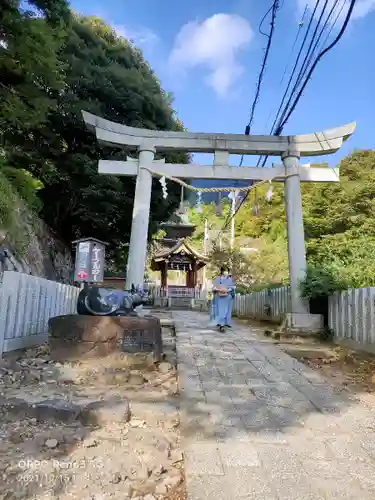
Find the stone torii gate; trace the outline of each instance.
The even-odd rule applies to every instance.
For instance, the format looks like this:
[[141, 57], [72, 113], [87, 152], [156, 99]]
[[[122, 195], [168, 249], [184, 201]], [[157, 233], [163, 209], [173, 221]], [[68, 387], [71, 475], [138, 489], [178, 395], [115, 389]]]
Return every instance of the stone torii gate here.
[[[214, 179], [258, 181], [283, 181], [285, 185], [285, 201], [288, 239], [288, 250], [291, 296], [288, 321], [291, 328], [317, 328], [320, 318], [310, 314], [308, 302], [301, 297], [299, 283], [305, 276], [307, 268], [304, 235], [300, 182], [339, 182], [339, 170], [327, 168], [312, 168], [300, 165], [300, 156], [315, 156], [331, 154], [339, 150], [342, 144], [354, 133], [356, 122], [323, 132], [296, 136], [266, 136], [160, 131], [135, 128], [112, 122], [83, 111], [84, 120], [88, 128], [95, 133], [98, 141], [104, 145], [137, 150], [139, 159], [129, 158], [125, 161], [99, 160], [99, 173], [114, 175], [136, 176], [136, 183], [131, 234], [127, 271], [127, 289], [133, 284], [142, 286], [146, 261], [148, 228], [153, 174], [158, 174], [185, 179]], [[214, 153], [214, 164], [210, 166], [191, 164], [167, 164], [164, 159], [154, 160], [154, 154], [171, 150], [197, 152]], [[281, 156], [282, 164], [270, 168], [248, 167], [229, 167], [229, 154]]]

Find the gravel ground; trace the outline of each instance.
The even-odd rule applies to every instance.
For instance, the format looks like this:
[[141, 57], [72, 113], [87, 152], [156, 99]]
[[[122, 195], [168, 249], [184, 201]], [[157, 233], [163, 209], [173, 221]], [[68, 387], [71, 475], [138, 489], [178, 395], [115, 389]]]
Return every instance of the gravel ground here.
[[[166, 358], [162, 363], [154, 364], [150, 356], [132, 356], [119, 353], [100, 359], [72, 364], [53, 363], [49, 358], [48, 349], [44, 346], [13, 354], [0, 362], [1, 423], [0, 428], [0, 499], [61, 499], [103, 500], [107, 499], [186, 500], [182, 454], [179, 445], [179, 412], [175, 346], [173, 338], [164, 333]], [[56, 407], [61, 408], [62, 401], [66, 410], [62, 418], [60, 412], [57, 419]], [[71, 414], [75, 407], [79, 409], [72, 420]], [[48, 400], [47, 410], [41, 402]]]

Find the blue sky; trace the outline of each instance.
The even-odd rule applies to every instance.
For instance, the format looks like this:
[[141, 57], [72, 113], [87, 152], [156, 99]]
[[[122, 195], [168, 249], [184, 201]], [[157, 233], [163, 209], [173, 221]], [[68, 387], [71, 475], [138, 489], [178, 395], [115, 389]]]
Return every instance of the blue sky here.
[[[133, 39], [140, 48], [160, 79], [164, 88], [175, 95], [174, 107], [186, 127], [192, 131], [242, 133], [248, 120], [266, 40], [258, 31], [259, 22], [271, 4], [272, 0], [190, 0], [184, 3], [173, 0], [139, 0], [135, 1], [115, 0], [73, 0], [71, 4], [73, 9], [86, 15], [95, 15], [101, 17], [123, 35]], [[349, 27], [339, 44], [318, 66], [294, 114], [284, 129], [285, 134], [317, 132], [357, 120], [357, 129], [354, 135], [336, 155], [323, 158], [334, 166], [341, 157], [358, 148], [374, 148], [375, 102], [375, 60], [370, 50], [375, 46], [375, 0], [357, 0], [357, 9]], [[268, 133], [280, 102], [283, 89], [280, 83], [306, 2], [313, 5], [315, 0], [285, 0], [278, 16], [274, 41], [252, 130], [254, 134]], [[257, 157], [244, 163], [254, 166]], [[199, 155], [199, 161], [210, 160]]]

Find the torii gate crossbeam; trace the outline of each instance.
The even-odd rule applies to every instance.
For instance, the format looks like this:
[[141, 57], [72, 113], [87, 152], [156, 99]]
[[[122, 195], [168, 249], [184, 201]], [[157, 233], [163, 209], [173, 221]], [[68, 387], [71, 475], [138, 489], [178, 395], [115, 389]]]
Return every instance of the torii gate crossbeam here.
[[[137, 176], [136, 184], [131, 235], [127, 271], [127, 287], [143, 285], [147, 248], [147, 241], [152, 183], [152, 175], [160, 174], [188, 179], [265, 180], [281, 181], [285, 183], [285, 201], [288, 237], [288, 251], [291, 297], [288, 318], [290, 327], [305, 330], [317, 329], [320, 325], [320, 317], [309, 314], [309, 303], [301, 297], [299, 283], [305, 277], [307, 268], [304, 235], [300, 182], [337, 182], [339, 178], [339, 169], [313, 168], [299, 165], [300, 156], [313, 156], [331, 154], [337, 151], [356, 129], [354, 123], [319, 133], [293, 136], [248, 136], [236, 134], [216, 134], [181, 132], [168, 132], [134, 128], [112, 122], [83, 111], [83, 117], [89, 129], [95, 132], [98, 140], [106, 145], [138, 150], [138, 159], [129, 158], [125, 161], [99, 160], [99, 172], [103, 174]], [[155, 153], [171, 150], [198, 152], [214, 152], [214, 165], [210, 166], [175, 164], [166, 164], [164, 159], [154, 160]], [[271, 168], [247, 167], [229, 167], [229, 154], [281, 156], [283, 164]]]

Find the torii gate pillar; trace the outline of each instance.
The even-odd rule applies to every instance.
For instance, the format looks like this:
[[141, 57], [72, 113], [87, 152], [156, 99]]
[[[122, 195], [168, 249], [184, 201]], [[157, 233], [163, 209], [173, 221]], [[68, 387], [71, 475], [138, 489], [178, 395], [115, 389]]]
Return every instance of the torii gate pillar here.
[[139, 158], [139, 163], [138, 174], [136, 178], [136, 183], [133, 209], [131, 233], [127, 265], [126, 280], [126, 289], [130, 290], [132, 286], [139, 287], [143, 287], [144, 274], [146, 265], [148, 232], [152, 189], [152, 175], [151, 168], [154, 160], [155, 148], [141, 145], [138, 150]]
[[[301, 297], [300, 288], [300, 282], [305, 278], [307, 267], [304, 231], [302, 201], [300, 183], [300, 162], [299, 164], [300, 154], [296, 151], [287, 151], [282, 155], [282, 159], [285, 169], [285, 182], [284, 186], [285, 194], [285, 203], [288, 243], [289, 278], [290, 280], [290, 308], [288, 316], [288, 321], [290, 326], [300, 328], [304, 327], [304, 319], [308, 319], [308, 325], [305, 327], [311, 327], [311, 323], [312, 317], [309, 313], [309, 302]], [[317, 324], [314, 328], [320, 328], [321, 325]]]

